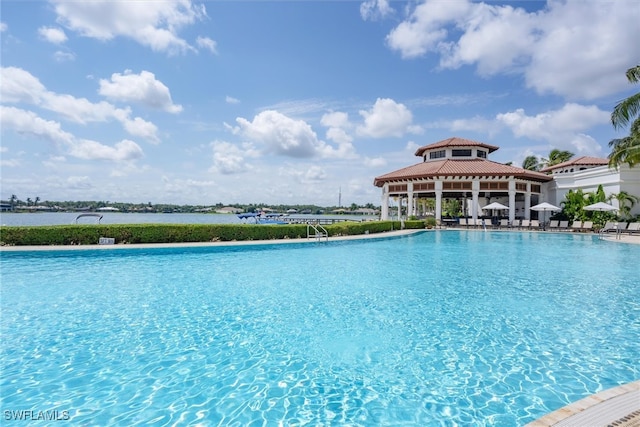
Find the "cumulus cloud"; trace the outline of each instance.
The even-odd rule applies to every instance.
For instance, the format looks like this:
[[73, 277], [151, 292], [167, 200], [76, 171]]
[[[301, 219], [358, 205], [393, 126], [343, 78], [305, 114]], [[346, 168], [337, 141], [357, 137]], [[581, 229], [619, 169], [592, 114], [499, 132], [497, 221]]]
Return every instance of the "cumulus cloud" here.
[[20, 109], [14, 107], [0, 106], [0, 122], [2, 129], [8, 130], [12, 130], [19, 134], [37, 136], [53, 142], [70, 144], [73, 140], [73, 135], [62, 130], [60, 123], [53, 121], [43, 119], [33, 112]]
[[144, 70], [139, 74], [132, 73], [132, 70], [126, 70], [123, 74], [117, 73], [112, 74], [110, 81], [105, 79], [100, 79], [99, 84], [99, 94], [111, 100], [138, 103], [156, 109], [162, 110], [171, 113], [178, 113], [182, 111], [182, 106], [173, 103], [170, 92], [167, 86], [160, 81], [156, 79], [154, 74]]
[[139, 145], [132, 141], [128, 140], [123, 140], [117, 143], [112, 147], [90, 140], [79, 140], [72, 143], [69, 149], [69, 154], [80, 159], [91, 160], [106, 160], [118, 162], [135, 160], [143, 157], [143, 151]]
[[348, 114], [343, 112], [331, 112], [323, 115], [321, 119], [321, 124], [326, 127], [328, 127], [326, 134], [326, 138], [339, 144], [351, 144], [353, 137], [347, 132], [352, 126], [349, 121]]
[[2, 22], [0, 22], [0, 32], [4, 32], [8, 30], [8, 27], [6, 23]]
[[594, 106], [587, 106], [569, 103], [558, 110], [550, 111], [532, 116], [528, 116], [522, 108], [514, 111], [497, 115], [496, 120], [511, 130], [516, 137], [525, 137], [533, 139], [546, 141], [557, 147], [575, 150], [578, 154], [598, 154], [601, 150], [599, 144], [592, 138], [583, 133], [595, 125], [608, 123], [611, 114]]
[[236, 98], [230, 96], [226, 96], [225, 101], [229, 104], [239, 104], [240, 102], [240, 100]]
[[195, 5], [189, 0], [170, 0], [155, 2], [96, 0], [85, 2], [71, 2], [64, 0], [52, 0], [58, 18], [58, 22], [83, 36], [103, 40], [110, 40], [116, 37], [124, 37], [129, 38], [155, 51], [173, 54], [195, 49], [177, 34], [182, 28], [206, 17], [206, 11], [204, 5]]
[[389, 47], [397, 51], [405, 58], [413, 58], [432, 53], [440, 56], [440, 67], [447, 69], [456, 68], [466, 65], [475, 65], [480, 75], [487, 76], [503, 73], [522, 73], [528, 87], [540, 93], [553, 93], [572, 99], [595, 99], [625, 89], [626, 82], [623, 71], [637, 63], [638, 50], [633, 48], [640, 37], [640, 8], [630, 6], [633, 2], [605, 2], [574, 0], [549, 1], [544, 9], [532, 13], [518, 7], [465, 0], [450, 2], [426, 0], [411, 11], [407, 18], [389, 33], [386, 40]]
[[357, 127], [357, 134], [374, 138], [397, 137], [402, 137], [406, 132], [419, 133], [420, 129], [412, 125], [413, 116], [410, 110], [406, 106], [391, 99], [384, 99], [378, 98], [372, 108], [368, 111], [362, 110], [358, 113], [364, 118], [364, 124]]
[[122, 124], [125, 130], [136, 136], [143, 136], [155, 144], [159, 141], [156, 134], [157, 128], [152, 124], [138, 117], [132, 119], [130, 108], [123, 109], [117, 108], [111, 104], [103, 101], [94, 103], [84, 98], [79, 98], [66, 94], [58, 94], [47, 90], [38, 79], [26, 71], [15, 67], [2, 67], [0, 71], [0, 77], [3, 83], [0, 87], [0, 95], [5, 103], [23, 103], [33, 105], [54, 112], [67, 120], [82, 124], [93, 122], [106, 122], [110, 120], [116, 120]]
[[67, 41], [67, 37], [65, 33], [62, 29], [50, 27], [40, 27], [38, 30], [39, 35], [45, 40], [51, 43], [56, 44], [61, 44]]
[[213, 152], [213, 164], [209, 171], [212, 172], [218, 172], [224, 174], [233, 174], [242, 173], [252, 170], [251, 166], [245, 161], [245, 157], [257, 157], [258, 154], [251, 144], [246, 144], [240, 147], [225, 141], [214, 141], [211, 145]]
[[76, 139], [71, 133], [63, 131], [59, 122], [43, 119], [33, 112], [23, 110], [13, 107], [0, 106], [0, 124], [3, 129], [11, 130], [19, 134], [35, 136], [59, 144], [60, 148], [73, 157], [89, 160], [131, 161], [143, 157], [143, 151], [134, 141], [124, 140], [112, 147], [93, 141]]
[[276, 111], [268, 110], [262, 112], [255, 116], [251, 122], [243, 118], [237, 118], [236, 120], [243, 135], [250, 139], [261, 143], [265, 146], [267, 151], [281, 155], [299, 158], [312, 157], [322, 148], [323, 144], [317, 137], [316, 133], [312, 129], [307, 123], [301, 120], [295, 120]]

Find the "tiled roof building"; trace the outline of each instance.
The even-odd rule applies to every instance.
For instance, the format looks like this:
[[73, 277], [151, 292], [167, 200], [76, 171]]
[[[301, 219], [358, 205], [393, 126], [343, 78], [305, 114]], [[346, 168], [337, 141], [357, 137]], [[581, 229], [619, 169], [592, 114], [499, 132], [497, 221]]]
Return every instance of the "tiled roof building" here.
[[461, 201], [463, 215], [475, 219], [492, 213], [481, 211], [483, 207], [495, 201], [508, 206], [508, 218], [512, 222], [517, 218], [527, 219], [538, 214], [530, 209], [536, 204], [546, 202], [559, 206], [569, 189], [581, 188], [585, 191], [595, 191], [598, 184], [588, 177], [597, 176], [609, 186], [607, 195], [621, 191], [622, 175], [626, 177], [628, 192], [640, 196], [640, 168], [632, 169], [623, 167], [617, 172], [609, 169], [607, 159], [583, 156], [542, 170], [538, 172], [491, 161], [487, 156], [500, 148], [495, 146], [463, 138], [453, 137], [417, 149], [415, 155], [422, 158], [421, 162], [374, 178], [374, 185], [382, 189], [382, 202], [381, 219], [390, 219], [389, 206], [391, 199], [398, 200], [398, 206], [405, 206], [406, 216], [426, 214], [426, 204], [420, 203], [426, 199], [435, 199], [435, 218], [441, 220], [443, 203], [447, 198]]

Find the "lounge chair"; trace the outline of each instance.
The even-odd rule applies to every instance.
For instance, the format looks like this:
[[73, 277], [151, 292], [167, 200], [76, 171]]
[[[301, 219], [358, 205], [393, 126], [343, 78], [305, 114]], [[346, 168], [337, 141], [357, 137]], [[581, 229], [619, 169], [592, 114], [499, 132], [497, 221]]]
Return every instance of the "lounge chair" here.
[[499, 228], [508, 228], [509, 226], [509, 220], [507, 219], [501, 219], [499, 223]]
[[520, 220], [518, 219], [514, 219], [512, 223], [511, 224], [511, 228], [519, 228], [520, 224]]
[[591, 221], [585, 221], [582, 225], [580, 231], [587, 232], [593, 231], [593, 222]]
[[551, 220], [549, 223], [548, 229], [552, 230], [556, 230], [559, 229], [559, 220]]
[[631, 236], [631, 234], [640, 233], [640, 222], [632, 222], [634, 223], [630, 223], [625, 231], [629, 233]]
[[570, 228], [571, 228], [571, 231], [580, 231], [582, 227], [582, 221], [573, 221], [573, 222]]
[[568, 220], [566, 221], [560, 221], [559, 225], [559, 229], [566, 230], [569, 228]]
[[530, 226], [530, 220], [528, 219], [523, 219], [522, 221], [521, 219], [520, 229], [528, 229]]
[[615, 222], [606, 222], [604, 226], [600, 229], [597, 231], [600, 233], [613, 232], [617, 231], [617, 226]]
[[540, 227], [539, 220], [531, 220], [530, 223], [530, 228], [533, 229], [539, 229]]
[[467, 225], [467, 219], [465, 218], [459, 218], [459, 225], [462, 227], [467, 227], [468, 223]]

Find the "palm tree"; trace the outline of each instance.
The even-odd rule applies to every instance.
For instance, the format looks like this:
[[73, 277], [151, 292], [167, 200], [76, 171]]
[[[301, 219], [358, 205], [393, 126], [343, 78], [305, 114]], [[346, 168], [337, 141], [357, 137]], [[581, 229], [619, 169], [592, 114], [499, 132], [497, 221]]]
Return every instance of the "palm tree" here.
[[26, 200], [27, 206], [30, 206], [32, 201], [31, 198], [27, 198]]
[[640, 201], [640, 197], [630, 194], [624, 191], [622, 191], [616, 194], [611, 194], [608, 199], [609, 201], [614, 200], [618, 200], [619, 210], [623, 217], [627, 218], [631, 216], [630, 214], [631, 210], [636, 203]]
[[546, 167], [553, 166], [567, 161], [571, 159], [575, 154], [569, 151], [556, 149], [554, 147], [549, 154], [548, 159], [542, 159], [542, 161]]
[[540, 168], [540, 163], [536, 155], [530, 155], [525, 158], [522, 164], [522, 168], [527, 170], [538, 171]]
[[16, 195], [14, 194], [12, 194], [10, 198], [11, 211], [13, 211], [15, 210], [15, 206], [17, 201], [18, 200]]
[[[640, 162], [640, 92], [637, 92], [616, 105], [611, 115], [611, 121], [614, 128], [619, 129], [631, 124], [629, 136], [622, 138], [613, 140], [608, 143], [612, 150], [609, 156], [609, 166], [616, 168], [621, 164], [626, 163], [632, 167]], [[640, 82], [640, 64], [627, 70], [626, 75], [629, 83], [636, 83]]]
[[39, 198], [41, 197], [36, 197], [34, 200], [34, 206], [37, 206], [41, 199]]

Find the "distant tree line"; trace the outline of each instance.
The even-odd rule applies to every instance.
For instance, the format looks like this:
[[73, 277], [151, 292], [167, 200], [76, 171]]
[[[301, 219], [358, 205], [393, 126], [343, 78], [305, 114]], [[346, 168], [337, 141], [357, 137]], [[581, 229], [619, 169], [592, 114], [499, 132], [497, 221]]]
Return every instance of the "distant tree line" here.
[[[321, 206], [308, 204], [300, 205], [287, 205], [283, 204], [271, 205], [265, 203], [239, 204], [226, 204], [220, 203], [205, 205], [154, 204], [150, 202], [142, 203], [134, 203], [103, 201], [42, 201], [40, 197], [20, 199], [14, 193], [7, 202], [2, 202], [3, 210], [20, 211], [36, 211], [40, 210], [53, 211], [95, 211], [101, 208], [114, 208], [121, 212], [131, 213], [214, 213], [226, 206], [238, 209], [244, 212], [256, 212], [268, 208], [275, 212], [280, 212], [284, 213], [292, 209], [299, 213], [318, 214], [331, 213], [342, 208], [337, 206]], [[346, 212], [364, 208], [379, 210], [379, 208], [370, 203], [359, 205], [354, 203], [348, 208], [343, 208]]]

